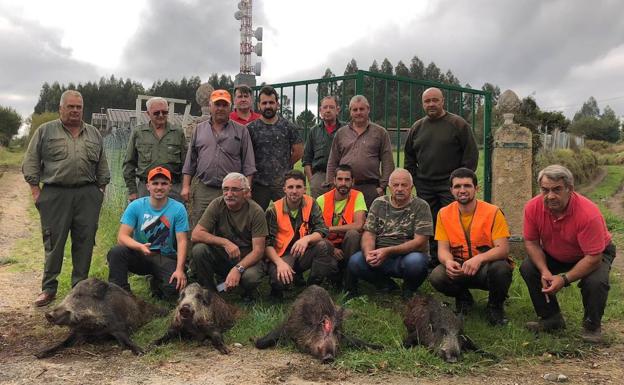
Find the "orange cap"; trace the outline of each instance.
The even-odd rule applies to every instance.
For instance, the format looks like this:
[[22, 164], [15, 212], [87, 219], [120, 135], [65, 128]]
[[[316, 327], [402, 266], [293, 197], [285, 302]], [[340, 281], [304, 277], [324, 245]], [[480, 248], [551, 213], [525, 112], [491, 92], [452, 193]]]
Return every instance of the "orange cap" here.
[[163, 167], [157, 166], [159, 167], [155, 167], [150, 170], [147, 177], [147, 181], [149, 182], [155, 177], [158, 175], [161, 175], [165, 177], [170, 181], [172, 180], [170, 171], [167, 169]]
[[219, 100], [223, 100], [227, 102], [231, 105], [232, 104], [231, 97], [230, 93], [228, 91], [221, 89], [219, 89], [212, 92], [210, 97], [210, 101], [214, 103], [215, 102]]

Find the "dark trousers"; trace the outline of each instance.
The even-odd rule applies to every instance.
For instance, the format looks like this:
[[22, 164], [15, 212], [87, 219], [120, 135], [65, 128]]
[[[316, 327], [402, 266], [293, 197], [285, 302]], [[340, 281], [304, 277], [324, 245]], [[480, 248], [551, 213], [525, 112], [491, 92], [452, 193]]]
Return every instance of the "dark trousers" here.
[[[303, 255], [299, 257], [295, 257], [288, 252], [282, 255], [282, 260], [288, 264], [294, 270], [296, 275], [301, 275], [308, 270], [311, 270], [307, 281], [314, 284], [321, 281], [325, 278], [330, 278], [338, 273], [337, 260], [332, 255], [333, 247], [327, 240], [321, 240], [307, 248]], [[271, 286], [280, 290], [284, 290], [284, 285], [277, 279], [277, 269], [274, 263], [268, 261], [266, 267]]]
[[280, 199], [284, 196], [283, 187], [281, 186], [264, 186], [254, 183], [252, 187], [252, 198], [263, 210], [267, 209], [271, 201], [275, 202]]
[[479, 289], [489, 291], [489, 304], [497, 306], [503, 304], [507, 297], [507, 294], [512, 281], [513, 268], [507, 260], [498, 260], [482, 264], [475, 276], [465, 276], [455, 279], [451, 279], [446, 273], [446, 267], [440, 263], [431, 273], [429, 277], [429, 281], [434, 288], [445, 295], [452, 297], [456, 297], [471, 288]]
[[103, 194], [95, 184], [72, 188], [44, 185], [36, 205], [40, 215], [45, 257], [44, 270], [42, 282], [42, 290], [51, 293], [56, 293], [58, 285], [57, 278], [61, 271], [64, 255], [65, 244], [68, 236], [71, 231], [71, 251], [73, 268], [71, 281], [72, 287], [88, 277], [97, 228], [99, 215], [103, 199]]
[[[192, 270], [195, 272], [197, 281], [201, 286], [212, 290], [216, 290], [215, 279], [215, 273], [223, 281], [230, 271], [239, 261], [238, 259], [230, 259], [224, 249], [202, 243], [198, 243], [193, 246], [192, 253], [192, 262], [193, 266]], [[254, 290], [259, 286], [264, 275], [262, 263], [258, 263], [253, 266], [247, 267], [240, 279], [239, 285], [247, 292]], [[240, 254], [244, 257], [245, 254]]]
[[358, 184], [356, 179], [352, 189], [354, 189], [362, 192], [368, 209], [370, 209], [372, 203], [379, 195], [377, 191], [378, 183], [370, 183]]
[[404, 280], [404, 287], [414, 291], [421, 285], [426, 278], [428, 273], [429, 255], [418, 252], [412, 252], [405, 255], [396, 255], [388, 257], [379, 267], [371, 267], [366, 261], [362, 251], [356, 253], [350, 258], [348, 268], [353, 276], [354, 280], [361, 278], [377, 286], [381, 286], [392, 277], [401, 278]]
[[108, 252], [107, 258], [109, 266], [109, 274], [108, 281], [117, 285], [130, 292], [130, 286], [128, 282], [128, 274], [129, 272], [139, 275], [152, 275], [155, 280], [158, 288], [167, 299], [172, 299], [177, 298], [176, 281], [169, 283], [171, 276], [176, 270], [177, 262], [174, 256], [164, 256], [160, 254], [156, 254], [151, 256], [146, 256], [139, 252], [124, 246], [117, 245]]
[[[582, 298], [584, 309], [584, 322], [594, 326], [600, 326], [601, 321], [606, 304], [610, 287], [609, 282], [609, 274], [613, 260], [616, 254], [615, 244], [610, 243], [605, 249], [602, 254], [602, 260], [598, 268], [586, 276], [580, 279], [579, 286], [581, 290]], [[543, 319], [560, 313], [560, 308], [556, 296], [551, 295], [548, 303], [546, 302], [544, 294], [542, 292], [541, 274], [528, 256], [524, 260], [520, 268], [521, 274], [527, 285], [530, 296], [537, 315]], [[546, 254], [546, 260], [547, 266], [552, 274], [558, 274], [566, 272], [572, 269], [576, 263], [563, 263], [556, 260]]]
[[324, 187], [326, 180], [326, 173], [323, 171], [317, 171], [313, 173], [312, 177], [309, 182], [310, 186], [310, 195], [315, 199], [321, 195], [329, 191], [329, 187]]
[[338, 261], [338, 280], [344, 280], [344, 285], [346, 290], [350, 290], [354, 288], [355, 282], [351, 273], [348, 267], [350, 257], [360, 250], [361, 233], [355, 230], [349, 230], [344, 235], [342, 243], [338, 247], [343, 251], [343, 259]]
[[[450, 186], [448, 182], [438, 183], [430, 183], [420, 180], [414, 180], [417, 196], [425, 201], [429, 204], [432, 216], [434, 230], [436, 226], [437, 217], [439, 210], [453, 202], [454, 198], [450, 191]], [[432, 256], [432, 262], [435, 266], [439, 263], [437, 256], [437, 243], [432, 235], [429, 240], [430, 248], [430, 253]]]

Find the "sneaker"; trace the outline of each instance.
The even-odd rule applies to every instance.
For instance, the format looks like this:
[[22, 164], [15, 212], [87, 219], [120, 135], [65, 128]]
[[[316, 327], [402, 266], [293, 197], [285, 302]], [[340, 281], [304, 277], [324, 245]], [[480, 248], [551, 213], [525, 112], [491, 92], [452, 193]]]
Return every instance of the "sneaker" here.
[[463, 293], [462, 293], [455, 297], [455, 301], [456, 311], [457, 314], [467, 315], [472, 309], [474, 304], [474, 300], [469, 290], [467, 290]]
[[581, 333], [581, 337], [584, 342], [591, 344], [599, 344], [603, 342], [603, 340], [600, 326], [594, 329], [590, 329], [584, 326]]
[[565, 321], [562, 316], [560, 312], [548, 318], [543, 318], [536, 321], [531, 321], [526, 323], [525, 325], [528, 330], [536, 333], [539, 332], [552, 332], [566, 328]]
[[490, 325], [495, 326], [502, 326], [507, 324], [508, 320], [505, 316], [504, 310], [504, 306], [502, 304], [498, 305], [488, 304], [486, 311], [486, 318]]

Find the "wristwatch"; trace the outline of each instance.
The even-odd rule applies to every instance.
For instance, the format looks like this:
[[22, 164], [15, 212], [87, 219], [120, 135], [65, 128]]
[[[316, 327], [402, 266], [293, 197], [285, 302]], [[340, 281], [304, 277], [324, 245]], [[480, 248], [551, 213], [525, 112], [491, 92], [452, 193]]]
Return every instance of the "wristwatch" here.
[[570, 286], [570, 282], [566, 274], [564, 273], [565, 274], [561, 274], [561, 276], [564, 282], [564, 287], [566, 287]]
[[235, 267], [236, 270], [241, 274], [243, 274], [245, 271], [246, 270], [242, 265], [238, 264]]

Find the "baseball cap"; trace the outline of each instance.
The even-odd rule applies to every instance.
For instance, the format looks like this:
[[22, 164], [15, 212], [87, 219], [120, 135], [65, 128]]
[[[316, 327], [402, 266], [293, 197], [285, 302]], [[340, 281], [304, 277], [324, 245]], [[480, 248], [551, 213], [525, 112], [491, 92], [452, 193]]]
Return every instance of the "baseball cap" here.
[[231, 96], [229, 92], [225, 90], [220, 89], [212, 92], [210, 97], [210, 101], [213, 102], [217, 102], [215, 101], [222, 100], [228, 102], [228, 104], [231, 104]]
[[147, 181], [149, 182], [155, 177], [159, 175], [161, 175], [165, 177], [170, 181], [172, 180], [170, 171], [164, 167], [158, 166], [153, 168], [148, 172]]

